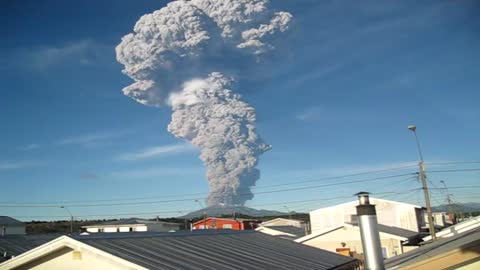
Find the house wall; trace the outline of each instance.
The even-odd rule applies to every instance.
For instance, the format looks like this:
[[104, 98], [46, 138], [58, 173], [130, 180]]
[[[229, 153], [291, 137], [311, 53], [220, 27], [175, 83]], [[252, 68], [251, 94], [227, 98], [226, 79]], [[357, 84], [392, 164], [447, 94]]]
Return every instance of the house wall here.
[[406, 263], [399, 266], [388, 268], [391, 269], [393, 268], [398, 269], [421, 270], [430, 270], [434, 269], [436, 270], [445, 269], [443, 270], [452, 269], [458, 269], [467, 270], [480, 269], [480, 250], [479, 241], [473, 241], [473, 242], [453, 250], [445, 252], [435, 256], [429, 256], [422, 260], [418, 262], [411, 264]]
[[133, 227], [133, 231], [136, 232], [144, 232], [148, 231], [148, 227], [144, 225], [140, 225], [142, 226], [137, 226]]
[[[337, 248], [343, 248], [341, 244], [343, 241], [346, 245], [345, 248], [350, 248], [350, 251], [354, 251], [360, 254], [363, 254], [363, 251], [360, 233], [359, 229], [347, 227], [343, 227], [338, 229], [304, 242], [302, 243], [310, 246], [327, 250], [335, 252]], [[397, 255], [402, 254], [401, 241], [388, 235], [389, 234], [380, 233], [381, 246], [386, 249], [387, 254], [387, 258]]]
[[5, 233], [5, 235], [21, 235], [26, 234], [25, 227], [24, 225], [19, 226], [15, 226], [9, 225], [10, 226], [0, 225], [0, 234], [1, 234], [3, 230]]
[[153, 232], [167, 232], [171, 230], [178, 231], [180, 230], [180, 224], [165, 224], [159, 223], [161, 224], [147, 224], [148, 231]]
[[86, 228], [86, 231], [90, 233], [98, 233], [99, 232], [99, 228]]
[[469, 264], [456, 268], [458, 270], [476, 270], [480, 269], [480, 259], [479, 261], [473, 262], [470, 264]]
[[206, 224], [206, 229], [226, 229], [239, 230], [243, 230], [243, 223], [239, 221], [235, 220], [214, 219], [208, 219], [204, 222], [205, 221], [200, 221], [194, 224], [193, 227], [195, 229], [205, 229], [204, 227]]
[[12, 269], [13, 270], [25, 270], [29, 269], [34, 270], [66, 270], [64, 269], [73, 270], [96, 269], [122, 270], [133, 269], [141, 269], [139, 268], [133, 268], [124, 266], [113, 260], [84, 250], [79, 253], [70, 248], [65, 247], [46, 256], [40, 258], [34, 261]]
[[[95, 233], [102, 232], [106, 233], [125, 232], [131, 232], [129, 231], [138, 232], [144, 232], [148, 231], [148, 227], [145, 225], [138, 225], [132, 226], [124, 225], [122, 226], [110, 226], [94, 227], [86, 228], [86, 231], [90, 233]], [[155, 230], [158, 231], [160, 230]]]
[[[375, 198], [370, 198], [371, 203], [376, 205], [378, 223], [390, 226], [393, 226], [409, 230], [418, 232], [422, 224], [422, 220], [417, 219], [417, 208], [411, 205], [380, 200], [375, 200]], [[322, 231], [325, 229], [338, 226], [344, 223], [356, 223], [356, 207], [359, 203], [355, 201], [353, 202], [347, 203], [327, 208], [320, 209], [310, 212], [310, 218], [312, 226], [312, 233]]]

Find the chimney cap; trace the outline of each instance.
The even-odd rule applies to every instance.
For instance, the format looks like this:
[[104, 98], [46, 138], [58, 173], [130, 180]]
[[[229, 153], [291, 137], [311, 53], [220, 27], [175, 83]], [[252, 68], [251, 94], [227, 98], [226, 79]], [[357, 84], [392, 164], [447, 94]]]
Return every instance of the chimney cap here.
[[369, 198], [369, 194], [371, 193], [367, 192], [361, 191], [363, 192], [359, 192], [356, 194], [354, 194], [358, 196], [359, 204], [362, 205], [370, 205]]

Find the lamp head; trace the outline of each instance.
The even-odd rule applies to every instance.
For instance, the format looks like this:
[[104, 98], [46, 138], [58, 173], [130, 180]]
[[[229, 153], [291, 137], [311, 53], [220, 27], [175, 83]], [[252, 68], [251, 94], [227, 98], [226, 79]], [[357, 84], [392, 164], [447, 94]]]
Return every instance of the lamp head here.
[[407, 127], [409, 128], [408, 129], [414, 132], [416, 131], [416, 126], [412, 125], [411, 125]]

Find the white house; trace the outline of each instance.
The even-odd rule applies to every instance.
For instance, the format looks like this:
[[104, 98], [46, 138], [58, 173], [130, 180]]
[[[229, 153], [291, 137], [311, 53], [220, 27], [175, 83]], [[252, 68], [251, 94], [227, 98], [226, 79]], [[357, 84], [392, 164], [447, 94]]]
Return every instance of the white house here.
[[25, 224], [22, 222], [10, 217], [6, 216], [0, 216], [0, 236], [9, 235], [21, 235], [26, 234], [25, 228]]
[[[377, 218], [379, 224], [400, 228], [412, 231], [419, 232], [423, 226], [425, 228], [424, 209], [420, 206], [405, 203], [375, 198], [370, 197], [370, 202], [376, 206]], [[357, 223], [356, 208], [358, 201], [353, 201], [329, 207], [318, 209], [310, 212], [311, 230], [314, 233], [342, 225], [345, 223]]]
[[131, 218], [129, 219], [124, 219], [113, 221], [104, 222], [99, 224], [91, 225], [81, 227], [88, 233], [98, 233], [102, 232], [106, 233], [125, 232], [163, 232], [176, 231], [180, 230], [181, 224], [157, 221], [146, 220], [144, 219]]

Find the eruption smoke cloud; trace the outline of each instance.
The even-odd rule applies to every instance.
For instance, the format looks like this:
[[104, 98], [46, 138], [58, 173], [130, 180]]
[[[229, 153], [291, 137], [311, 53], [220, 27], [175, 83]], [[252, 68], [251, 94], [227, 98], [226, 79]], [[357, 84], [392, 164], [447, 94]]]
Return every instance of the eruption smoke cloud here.
[[267, 8], [269, 0], [193, 0], [171, 2], [166, 7], [141, 17], [134, 27], [134, 32], [123, 37], [121, 43], [116, 47], [117, 60], [125, 66], [123, 72], [135, 81], [123, 89], [124, 94], [145, 105], [158, 106], [167, 105], [172, 107], [173, 113], [168, 129], [175, 136], [189, 141], [200, 149], [201, 153], [200, 157], [206, 166], [210, 192], [206, 203], [210, 206], [224, 204], [228, 205], [241, 204], [254, 197], [250, 189], [261, 176], [256, 166], [260, 155], [271, 147], [264, 143], [255, 130], [255, 109], [242, 100], [240, 95], [232, 92], [234, 85], [232, 77], [228, 75], [232, 70], [231, 66], [241, 59], [250, 58], [253, 63], [275, 48], [273, 44], [276, 34], [287, 31], [292, 21], [291, 13], [283, 12], [273, 12]]

